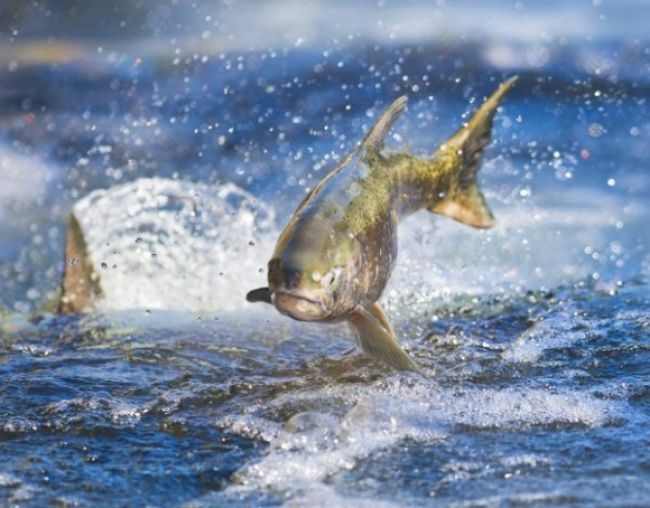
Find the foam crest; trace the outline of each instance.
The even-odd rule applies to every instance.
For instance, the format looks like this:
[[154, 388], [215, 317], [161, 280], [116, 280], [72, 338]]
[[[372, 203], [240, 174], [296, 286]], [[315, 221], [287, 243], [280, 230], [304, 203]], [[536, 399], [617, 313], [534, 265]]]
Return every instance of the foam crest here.
[[60, 400], [47, 406], [45, 412], [52, 417], [46, 424], [50, 428], [64, 428], [70, 425], [78, 424], [82, 420], [86, 419], [90, 420], [95, 419], [99, 421], [109, 421], [116, 425], [131, 426], [139, 423], [145, 410], [127, 400], [111, 396], [107, 394], [85, 396]]

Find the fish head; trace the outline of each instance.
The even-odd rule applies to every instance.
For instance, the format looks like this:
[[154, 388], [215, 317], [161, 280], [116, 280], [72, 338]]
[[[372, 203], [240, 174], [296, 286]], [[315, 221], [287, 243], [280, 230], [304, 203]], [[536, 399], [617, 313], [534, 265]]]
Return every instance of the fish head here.
[[360, 286], [360, 247], [355, 239], [346, 236], [342, 238], [335, 238], [320, 249], [300, 249], [296, 251], [286, 250], [276, 254], [268, 264], [268, 279], [272, 302], [279, 312], [295, 319], [303, 321], [323, 321], [334, 320], [352, 311], [357, 305], [362, 293]]

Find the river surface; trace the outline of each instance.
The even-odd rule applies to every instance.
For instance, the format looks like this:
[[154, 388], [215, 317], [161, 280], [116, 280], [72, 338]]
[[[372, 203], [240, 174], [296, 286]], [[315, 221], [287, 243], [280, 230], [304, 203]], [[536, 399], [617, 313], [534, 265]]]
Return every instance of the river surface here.
[[[66, 37], [66, 26], [60, 18], [49, 41], [37, 32], [48, 16], [41, 10], [0, 43], [0, 504], [24, 506], [604, 506], [650, 506], [650, 39], [646, 28], [650, 10], [643, 2], [497, 3], [360, 2], [355, 12], [343, 1], [305, 3], [230, 3], [212, 15], [209, 2], [198, 2], [189, 14], [172, 2], [146, 13], [147, 30], [130, 30], [123, 40], [99, 22], [100, 43], [86, 24], [78, 38]], [[481, 232], [422, 211], [400, 225], [400, 260], [382, 300], [399, 338], [421, 368], [421, 373], [395, 373], [350, 350], [354, 343], [347, 326], [295, 323], [263, 305], [246, 304], [246, 291], [265, 284], [266, 264], [278, 232], [305, 193], [360, 140], [382, 109], [399, 94], [409, 94], [409, 107], [387, 140], [388, 147], [430, 154], [500, 82], [515, 73], [520, 77], [495, 118], [494, 140], [486, 152], [479, 180], [499, 225]], [[38, 310], [57, 290], [63, 267], [64, 223], [73, 206], [86, 233], [90, 250], [105, 287], [96, 313], [58, 317]]]

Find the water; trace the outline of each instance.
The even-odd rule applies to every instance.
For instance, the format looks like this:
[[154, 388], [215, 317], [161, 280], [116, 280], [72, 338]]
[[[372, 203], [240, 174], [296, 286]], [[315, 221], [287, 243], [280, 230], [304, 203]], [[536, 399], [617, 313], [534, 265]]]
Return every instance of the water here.
[[[650, 49], [643, 2], [547, 3], [545, 7], [487, 2], [478, 9], [468, 3], [361, 3], [353, 16], [344, 2], [292, 4], [290, 10], [234, 2], [218, 9], [207, 2], [181, 12], [176, 4], [117, 11], [124, 27], [107, 13], [78, 9], [70, 19], [106, 19], [94, 33], [81, 26], [73, 38], [65, 17], [27, 9], [21, 24], [12, 21], [0, 46], [0, 246], [0, 499], [7, 505], [128, 505], [449, 506], [644, 506], [650, 503], [650, 255], [648, 250]], [[494, 137], [479, 176], [499, 223], [484, 233], [421, 212], [401, 225], [399, 263], [382, 300], [401, 340], [423, 370], [418, 374], [393, 373], [348, 350], [354, 344], [348, 328], [291, 322], [265, 306], [245, 304], [245, 292], [265, 283], [265, 264], [278, 232], [303, 194], [359, 140], [383, 106], [400, 93], [409, 93], [410, 106], [387, 142], [392, 148], [407, 144], [418, 154], [433, 150], [505, 76], [521, 75], [496, 119]], [[105, 288], [95, 313], [63, 317], [32, 314], [55, 292], [62, 271], [64, 219], [73, 208], [80, 220]], [[57, 37], [44, 47], [43, 29]]]

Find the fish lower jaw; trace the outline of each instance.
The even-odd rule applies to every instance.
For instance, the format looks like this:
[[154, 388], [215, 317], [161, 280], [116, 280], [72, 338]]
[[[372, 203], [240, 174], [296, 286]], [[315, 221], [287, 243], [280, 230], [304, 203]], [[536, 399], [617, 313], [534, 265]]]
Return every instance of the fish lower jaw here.
[[299, 321], [322, 321], [327, 319], [329, 314], [321, 303], [302, 295], [285, 292], [275, 291], [272, 297], [273, 304], [280, 313]]
[[327, 318], [323, 318], [316, 316], [307, 316], [303, 314], [295, 314], [291, 312], [285, 310], [277, 309], [281, 314], [292, 319], [296, 321], [305, 322], [325, 322]]

